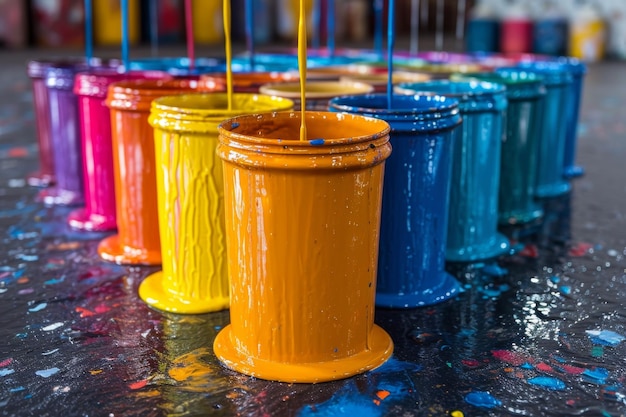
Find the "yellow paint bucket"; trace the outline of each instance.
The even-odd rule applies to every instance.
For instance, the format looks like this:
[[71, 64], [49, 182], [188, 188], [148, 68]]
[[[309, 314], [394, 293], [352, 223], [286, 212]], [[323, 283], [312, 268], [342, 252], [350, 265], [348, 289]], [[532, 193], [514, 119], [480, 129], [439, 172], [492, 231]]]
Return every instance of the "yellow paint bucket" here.
[[218, 141], [217, 126], [224, 120], [237, 115], [291, 109], [294, 102], [283, 98], [251, 94], [233, 94], [233, 109], [227, 110], [227, 95], [223, 93], [208, 93], [160, 97], [153, 101], [149, 121], [154, 130], [159, 227], [163, 270], [147, 277], [139, 286], [139, 295], [149, 305], [160, 310], [179, 313], [194, 314], [220, 310], [228, 307], [229, 299], [224, 221], [222, 164], [215, 152]]
[[[306, 104], [307, 110], [328, 111], [328, 103], [332, 98], [340, 96], [364, 94], [372, 93], [374, 89], [371, 85], [359, 82], [343, 81], [310, 81], [306, 83]], [[301, 95], [299, 82], [284, 82], [267, 84], [260, 87], [260, 92], [263, 94], [288, 98], [294, 101], [294, 109], [300, 110], [300, 99]]]
[[392, 354], [393, 344], [388, 334], [374, 323], [374, 309], [384, 162], [391, 152], [388, 124], [381, 120], [356, 115], [324, 112], [306, 112], [308, 140], [299, 141], [301, 112], [280, 112], [267, 114], [237, 117], [224, 122], [219, 128], [218, 156], [223, 160], [225, 213], [229, 271], [231, 278], [230, 324], [219, 333], [214, 342], [214, 351], [225, 366], [245, 374], [264, 379], [288, 382], [320, 382], [350, 377], [381, 365]]

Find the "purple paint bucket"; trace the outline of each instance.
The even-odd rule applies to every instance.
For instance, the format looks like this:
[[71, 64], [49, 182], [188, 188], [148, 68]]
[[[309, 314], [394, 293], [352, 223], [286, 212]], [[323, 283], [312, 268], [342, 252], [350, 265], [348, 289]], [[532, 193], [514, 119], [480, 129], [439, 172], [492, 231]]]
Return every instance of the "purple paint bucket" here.
[[48, 91], [45, 80], [45, 73], [48, 68], [59, 65], [85, 64], [84, 58], [58, 58], [47, 60], [34, 60], [29, 62], [27, 66], [27, 73], [32, 82], [33, 99], [39, 156], [39, 170], [28, 175], [27, 180], [30, 185], [35, 186], [45, 187], [54, 183], [54, 162], [50, 134], [50, 124]]
[[110, 68], [97, 68], [87, 72], [79, 73], [75, 76], [74, 91], [77, 97], [80, 127], [82, 171], [85, 207], [73, 211], [68, 218], [68, 222], [71, 227], [81, 230], [96, 231], [108, 231], [116, 229], [116, 209], [114, 179], [113, 156], [114, 149], [112, 144], [110, 111], [106, 104], [106, 98], [109, 85], [117, 81], [140, 79], [171, 79], [172, 75], [159, 71], [134, 71], [126, 73], [120, 73]]
[[50, 140], [54, 166], [55, 186], [41, 191], [38, 196], [40, 200], [49, 205], [78, 205], [83, 203], [82, 165], [81, 156], [78, 110], [76, 97], [73, 92], [74, 77], [77, 72], [86, 70], [87, 66], [83, 63], [68, 63], [49, 67], [45, 71], [44, 79], [48, 94], [49, 108]]

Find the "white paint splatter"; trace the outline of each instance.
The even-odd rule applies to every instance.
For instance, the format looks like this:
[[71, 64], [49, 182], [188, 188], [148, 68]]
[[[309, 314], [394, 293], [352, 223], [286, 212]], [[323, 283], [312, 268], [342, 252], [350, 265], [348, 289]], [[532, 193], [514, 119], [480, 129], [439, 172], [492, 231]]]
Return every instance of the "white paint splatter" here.
[[0, 294], [3, 293], [4, 293], [9, 289], [5, 288], [0, 288]]
[[58, 322], [50, 325], [46, 326], [41, 329], [44, 331], [52, 331], [58, 328], [63, 326], [65, 324], [62, 322]]
[[48, 351], [41, 353], [45, 356], [50, 355], [59, 351], [59, 348], [58, 348]]
[[52, 368], [41, 370], [36, 371], [35, 374], [44, 378], [47, 378], [55, 374], [60, 371], [60, 369], [55, 367]]

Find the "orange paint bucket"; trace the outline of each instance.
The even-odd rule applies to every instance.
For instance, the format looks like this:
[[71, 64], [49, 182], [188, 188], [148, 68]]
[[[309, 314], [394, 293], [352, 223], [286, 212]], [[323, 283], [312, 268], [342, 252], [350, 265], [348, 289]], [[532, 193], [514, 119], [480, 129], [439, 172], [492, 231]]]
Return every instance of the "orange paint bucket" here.
[[[268, 83], [297, 82], [299, 78], [298, 72], [288, 72], [259, 72], [233, 73], [233, 91], [236, 93], [258, 93], [261, 86]], [[199, 89], [205, 91], [226, 91], [226, 73], [211, 73], [201, 75], [199, 82]]]
[[151, 102], [158, 97], [195, 91], [197, 87], [197, 80], [130, 80], [112, 84], [109, 88], [106, 103], [111, 112], [111, 129], [114, 152], [113, 156], [118, 234], [106, 238], [99, 243], [98, 252], [103, 259], [120, 264], [131, 264], [154, 265], [161, 263], [161, 254], [158, 221], [153, 128], [148, 123]]
[[283, 98], [250, 94], [233, 94], [233, 109], [228, 110], [228, 99], [226, 93], [205, 93], [162, 97], [153, 101], [149, 121], [154, 130], [159, 221], [163, 270], [147, 277], [139, 286], [139, 295], [146, 303], [155, 308], [176, 313], [195, 314], [221, 310], [229, 306], [229, 288], [226, 252], [226, 232], [224, 224], [224, 199], [222, 165], [216, 154], [218, 139], [218, 125], [224, 120], [237, 115], [291, 109], [294, 103]]
[[307, 112], [306, 121], [309, 140], [299, 141], [301, 116], [300, 112], [280, 112], [269, 114], [242, 116], [225, 121], [219, 128], [218, 156], [223, 160], [225, 216], [228, 264], [231, 281], [230, 324], [219, 333], [214, 342], [214, 351], [224, 365], [242, 373], [264, 379], [288, 382], [319, 382], [350, 377], [381, 365], [392, 354], [393, 344], [388, 334], [374, 323], [374, 311], [382, 189], [385, 159], [390, 155], [389, 125], [381, 120], [350, 114]]

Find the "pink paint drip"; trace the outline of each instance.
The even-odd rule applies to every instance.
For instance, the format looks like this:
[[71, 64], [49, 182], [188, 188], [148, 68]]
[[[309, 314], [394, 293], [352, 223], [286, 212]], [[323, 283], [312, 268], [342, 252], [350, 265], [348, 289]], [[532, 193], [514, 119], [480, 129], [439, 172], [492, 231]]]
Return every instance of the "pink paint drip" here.
[[494, 350], [490, 353], [497, 359], [510, 364], [514, 366], [519, 366], [527, 362], [531, 363], [533, 361], [526, 356], [521, 354], [506, 350]]

